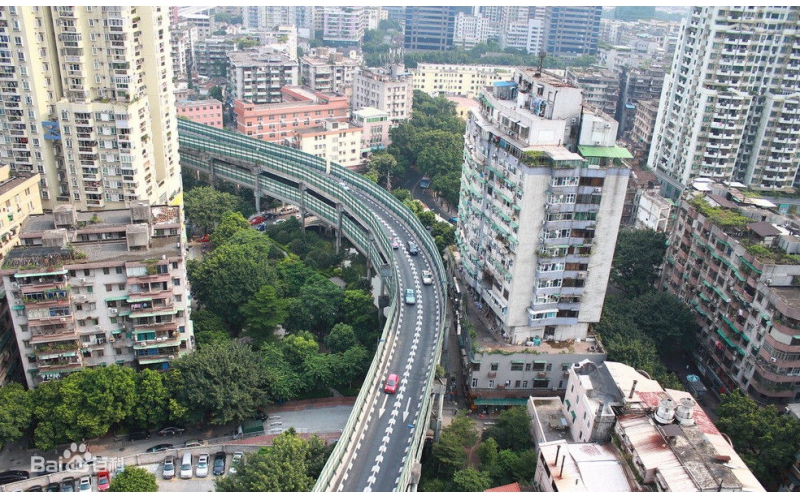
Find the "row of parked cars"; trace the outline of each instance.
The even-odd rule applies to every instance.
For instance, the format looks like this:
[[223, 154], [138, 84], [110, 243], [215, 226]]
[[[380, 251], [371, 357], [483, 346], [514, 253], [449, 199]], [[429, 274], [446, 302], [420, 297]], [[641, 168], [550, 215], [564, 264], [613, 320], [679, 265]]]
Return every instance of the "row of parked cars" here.
[[[28, 492], [92, 492], [93, 484], [97, 484], [97, 491], [104, 491], [108, 489], [110, 485], [110, 472], [105, 470], [97, 472], [96, 476], [87, 475], [83, 475], [77, 478], [72, 476], [65, 477], [59, 482], [53, 482], [44, 487], [36, 485], [24, 490]], [[13, 470], [0, 473], [0, 484], [6, 484], [12, 482], [29, 479], [30, 474], [26, 471]]]
[[[226, 460], [227, 457], [225, 452], [220, 451], [215, 454], [213, 458], [213, 463], [210, 463], [209, 454], [202, 454], [198, 455], [196, 463], [191, 452], [186, 452], [182, 455], [180, 466], [175, 462], [177, 457], [170, 455], [165, 458], [163, 465], [162, 477], [167, 480], [173, 479], [178, 473], [181, 479], [190, 479], [193, 477], [203, 478], [208, 476], [210, 465], [213, 475], [218, 476], [225, 474]], [[237, 468], [243, 459], [243, 452], [237, 452], [233, 454], [228, 472], [235, 475]]]

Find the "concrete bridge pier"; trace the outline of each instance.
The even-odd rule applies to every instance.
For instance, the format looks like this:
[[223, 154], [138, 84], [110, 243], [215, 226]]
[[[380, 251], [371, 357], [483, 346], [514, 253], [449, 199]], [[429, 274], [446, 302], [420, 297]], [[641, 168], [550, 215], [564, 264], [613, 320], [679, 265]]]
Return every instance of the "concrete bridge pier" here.
[[344, 210], [342, 203], [337, 203], [336, 207], [337, 211], [337, 215], [336, 236], [336, 250], [337, 252], [341, 251], [341, 247], [342, 243], [341, 241], [342, 235], [342, 218]]

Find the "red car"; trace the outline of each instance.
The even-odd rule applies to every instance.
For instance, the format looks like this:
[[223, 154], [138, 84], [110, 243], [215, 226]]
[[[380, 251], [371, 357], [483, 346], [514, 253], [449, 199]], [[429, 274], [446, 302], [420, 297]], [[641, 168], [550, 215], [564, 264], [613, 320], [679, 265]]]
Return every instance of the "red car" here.
[[198, 242], [200, 242], [204, 243], [209, 242], [210, 235], [209, 234], [205, 234], [204, 236], [198, 239]]
[[260, 224], [266, 220], [263, 216], [257, 216], [249, 221], [250, 225], [256, 225]]
[[97, 474], [97, 485], [98, 491], [104, 491], [108, 489], [110, 485], [109, 471], [98, 471]]
[[396, 391], [399, 384], [399, 376], [396, 374], [390, 374], [387, 378], [384, 388], [384, 393], [394, 394]]

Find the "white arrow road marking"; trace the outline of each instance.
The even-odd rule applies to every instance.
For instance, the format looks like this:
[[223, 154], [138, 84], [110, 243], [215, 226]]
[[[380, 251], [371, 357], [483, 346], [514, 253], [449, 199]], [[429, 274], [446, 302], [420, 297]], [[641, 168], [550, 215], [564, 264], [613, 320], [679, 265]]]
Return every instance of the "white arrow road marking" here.
[[[387, 450], [387, 448], [385, 444], [382, 444], [379, 448], [379, 452], [381, 453], [385, 453]], [[352, 466], [352, 461], [351, 464]]]
[[411, 399], [409, 398], [405, 411], [403, 413], [403, 421], [405, 422], [409, 414], [409, 406], [410, 408]]
[[392, 417], [397, 417], [399, 413], [398, 409], [395, 408], [391, 413]]
[[379, 411], [379, 418], [381, 418], [385, 410], [385, 407], [388, 400], [388, 394], [387, 394]]
[[[388, 425], [391, 426], [395, 425], [396, 421], [396, 419], [394, 418], [390, 418], [389, 422], [388, 420]], [[410, 403], [410, 400], [409, 401]]]
[[382, 463], [383, 459], [383, 455], [381, 454], [376, 457], [376, 462], [378, 463]]

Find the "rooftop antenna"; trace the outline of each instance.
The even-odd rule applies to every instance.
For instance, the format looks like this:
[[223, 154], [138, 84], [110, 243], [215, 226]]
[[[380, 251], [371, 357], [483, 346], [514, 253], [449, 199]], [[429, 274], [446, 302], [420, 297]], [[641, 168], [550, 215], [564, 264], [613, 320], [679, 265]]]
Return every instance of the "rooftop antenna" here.
[[539, 60], [537, 70], [534, 76], [541, 76], [541, 74], [543, 66], [543, 61], [546, 56], [546, 52], [540, 50], [537, 55]]

